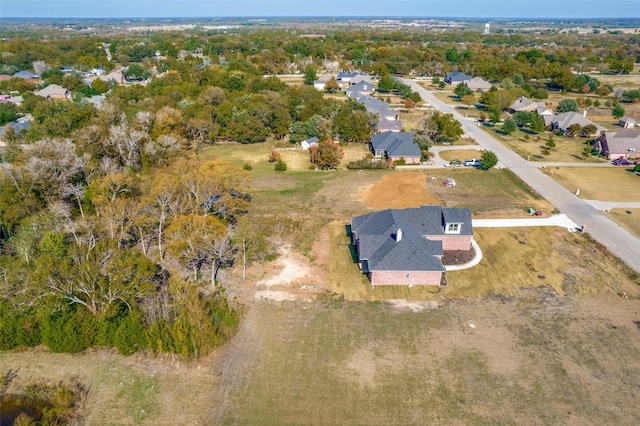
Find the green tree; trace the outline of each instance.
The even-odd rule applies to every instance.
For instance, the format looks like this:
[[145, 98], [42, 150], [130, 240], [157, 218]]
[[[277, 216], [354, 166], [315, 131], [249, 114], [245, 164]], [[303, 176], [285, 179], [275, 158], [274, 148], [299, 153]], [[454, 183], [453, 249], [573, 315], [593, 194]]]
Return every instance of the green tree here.
[[287, 165], [285, 161], [280, 158], [278, 158], [275, 163], [274, 168], [275, 171], [286, 171], [287, 169]]
[[558, 105], [557, 111], [558, 113], [571, 112], [577, 112], [578, 110], [578, 105], [576, 101], [572, 99], [563, 99]]
[[393, 90], [395, 86], [395, 83], [393, 79], [390, 74], [384, 74], [380, 79], [378, 83], [378, 91], [381, 92], [389, 92]]
[[329, 93], [334, 93], [338, 91], [339, 90], [339, 86], [337, 81], [335, 77], [333, 75], [325, 84], [325, 90]]
[[17, 110], [15, 105], [11, 103], [7, 102], [0, 102], [0, 126], [4, 126], [4, 125], [17, 119]]
[[484, 170], [487, 170], [497, 165], [498, 161], [497, 155], [494, 152], [490, 151], [483, 151], [480, 161], [480, 168]]
[[309, 85], [313, 85], [314, 83], [317, 79], [317, 73], [315, 67], [312, 65], [308, 65], [305, 70], [304, 79], [305, 84]]
[[531, 117], [531, 121], [529, 126], [531, 130], [537, 133], [539, 133], [544, 132], [545, 128], [545, 123], [544, 118], [540, 115], [536, 113], [533, 113]]
[[463, 104], [467, 105], [467, 109], [469, 109], [470, 106], [475, 104], [476, 100], [475, 96], [473, 94], [470, 94], [463, 96], [461, 100]]
[[613, 107], [612, 112], [613, 117], [618, 118], [618, 119], [623, 117], [625, 115], [625, 111], [623, 107], [621, 105], [617, 104]]
[[516, 131], [517, 127], [515, 121], [511, 118], [507, 118], [504, 122], [504, 123], [502, 127], [502, 131], [510, 135], [511, 134]]
[[438, 111], [436, 111], [421, 121], [420, 131], [425, 133], [430, 139], [437, 142], [452, 141], [460, 137], [465, 132], [463, 132], [461, 123], [454, 118], [452, 114], [444, 114]]
[[466, 83], [462, 82], [461, 81], [454, 89], [454, 94], [460, 99], [466, 95], [472, 95], [473, 91], [468, 87]]

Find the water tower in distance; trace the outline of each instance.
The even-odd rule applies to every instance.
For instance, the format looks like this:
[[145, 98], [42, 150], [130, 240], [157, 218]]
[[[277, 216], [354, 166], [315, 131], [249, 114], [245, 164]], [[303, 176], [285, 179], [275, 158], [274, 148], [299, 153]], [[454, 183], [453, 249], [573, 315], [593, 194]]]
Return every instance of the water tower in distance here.
[[490, 24], [488, 21], [485, 25], [484, 30], [484, 34], [487, 35], [489, 34], [490, 30]]

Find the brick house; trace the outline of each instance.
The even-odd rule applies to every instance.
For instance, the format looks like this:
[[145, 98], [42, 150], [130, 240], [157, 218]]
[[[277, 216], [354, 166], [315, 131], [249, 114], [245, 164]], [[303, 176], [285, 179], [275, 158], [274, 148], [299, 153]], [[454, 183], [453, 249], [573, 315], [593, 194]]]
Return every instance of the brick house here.
[[351, 225], [352, 242], [358, 254], [359, 265], [363, 274], [367, 274], [372, 285], [441, 285], [446, 278], [446, 271], [441, 259], [445, 251], [467, 251], [471, 249], [473, 230], [470, 210], [463, 208], [447, 208], [431, 205], [418, 208], [402, 209], [390, 209], [353, 218]]
[[383, 157], [393, 161], [404, 159], [406, 164], [419, 164], [421, 159], [421, 151], [419, 146], [414, 141], [414, 136], [412, 132], [401, 132], [387, 131], [373, 135], [371, 138], [371, 149], [375, 157]]
[[621, 158], [630, 160], [640, 158], [640, 130], [628, 128], [620, 130], [616, 132], [607, 131], [595, 140], [594, 149], [608, 159], [616, 159]]

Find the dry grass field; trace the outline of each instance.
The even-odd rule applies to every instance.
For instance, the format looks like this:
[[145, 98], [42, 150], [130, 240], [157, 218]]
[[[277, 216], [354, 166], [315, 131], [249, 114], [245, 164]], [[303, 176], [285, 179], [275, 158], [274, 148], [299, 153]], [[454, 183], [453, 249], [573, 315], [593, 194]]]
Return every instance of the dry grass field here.
[[493, 136], [522, 157], [531, 161], [554, 162], [572, 162], [593, 163], [606, 162], [596, 157], [584, 157], [583, 152], [586, 145], [587, 138], [552, 136], [556, 146], [551, 150], [549, 155], [544, 155], [542, 151], [548, 139], [550, 134], [544, 133], [538, 135], [520, 130], [517, 130], [510, 135], [505, 134], [499, 130], [499, 127], [486, 127], [482, 127]]
[[464, 161], [468, 159], [478, 158], [478, 159], [482, 156], [482, 152], [479, 150], [445, 150], [447, 151], [442, 151], [438, 154], [440, 158], [446, 161], [450, 161], [454, 159], [457, 159], [461, 161]]
[[611, 209], [606, 215], [613, 220], [633, 235], [640, 239], [640, 209], [630, 209], [627, 208], [623, 209]]
[[592, 200], [609, 201], [636, 201], [640, 200], [640, 177], [635, 174], [630, 168], [620, 167], [603, 168], [565, 167], [554, 168], [552, 178], [557, 181], [570, 191], [575, 191], [576, 187], [580, 189], [580, 198]]

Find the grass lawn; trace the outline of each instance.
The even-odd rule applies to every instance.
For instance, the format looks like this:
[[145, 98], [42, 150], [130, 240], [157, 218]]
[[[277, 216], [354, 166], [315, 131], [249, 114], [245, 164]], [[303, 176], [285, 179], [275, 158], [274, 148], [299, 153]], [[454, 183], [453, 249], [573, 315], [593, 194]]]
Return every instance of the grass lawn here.
[[[443, 201], [443, 205], [450, 207], [466, 207], [471, 209], [474, 215], [484, 217], [505, 217], [509, 216], [522, 217], [526, 215], [527, 208], [531, 207], [544, 213], [551, 213], [555, 208], [507, 169], [492, 169], [484, 171], [473, 168], [462, 168], [429, 170], [428, 175], [428, 188], [431, 193]], [[442, 181], [450, 177], [456, 180], [456, 187], [442, 187]]]
[[[549, 137], [547, 133], [538, 135], [517, 130], [510, 135], [505, 134], [499, 131], [499, 127], [488, 127], [486, 126], [482, 128], [522, 157], [531, 161], [554, 162], [590, 162], [594, 163], [604, 161], [594, 157], [583, 157], [583, 151], [589, 138], [571, 138], [567, 137], [553, 136], [556, 146], [551, 151], [550, 155], [542, 155], [542, 149]], [[530, 139], [524, 138], [527, 134]]]
[[447, 151], [442, 151], [438, 154], [442, 159], [446, 161], [450, 161], [454, 159], [458, 159], [462, 161], [475, 158], [480, 158], [482, 154], [480, 150], [445, 150]]
[[575, 191], [576, 187], [580, 189], [580, 198], [593, 200], [608, 201], [636, 201], [640, 200], [640, 177], [633, 173], [630, 168], [621, 167], [611, 168], [560, 167], [554, 168], [552, 177], [570, 191]]
[[229, 363], [223, 376], [238, 376], [236, 385], [209, 405], [211, 410], [225, 410], [214, 422], [218, 424], [329, 424], [334, 425], [453, 424], [634, 424], [637, 419], [635, 378], [640, 372], [637, 356], [640, 346], [637, 328], [630, 320], [639, 302], [620, 299], [561, 299], [540, 290], [522, 293], [518, 299], [507, 297], [479, 300], [452, 301], [437, 308], [416, 313], [394, 309], [382, 303], [328, 301], [323, 303], [289, 303], [261, 305], [254, 308], [246, 345], [235, 348], [234, 354], [242, 349], [257, 352], [250, 362]]
[[611, 209], [607, 216], [613, 220], [636, 237], [640, 239], [640, 209]]

